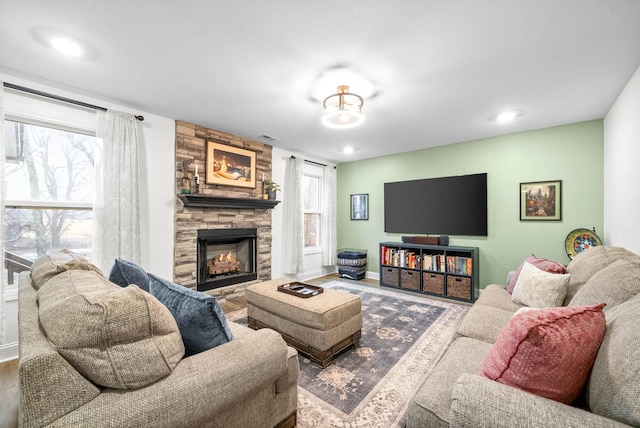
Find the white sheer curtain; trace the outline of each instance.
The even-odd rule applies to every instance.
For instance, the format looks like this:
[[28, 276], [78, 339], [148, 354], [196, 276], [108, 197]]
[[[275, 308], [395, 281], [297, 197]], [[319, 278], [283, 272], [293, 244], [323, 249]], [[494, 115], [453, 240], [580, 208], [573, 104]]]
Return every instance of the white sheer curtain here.
[[322, 265], [326, 267], [336, 266], [337, 241], [336, 208], [336, 169], [328, 165], [324, 171], [323, 195], [322, 196], [323, 205], [321, 233], [322, 253]]
[[102, 147], [96, 165], [96, 200], [94, 208], [95, 240], [96, 264], [104, 271], [108, 271], [112, 266], [115, 259], [120, 257], [136, 263], [140, 263], [139, 171], [138, 164], [138, 122], [134, 115], [126, 113], [109, 110], [98, 114], [98, 124], [97, 135], [102, 141]]
[[283, 236], [283, 270], [285, 274], [295, 276], [304, 271], [304, 239], [303, 188], [302, 184], [304, 163], [303, 159], [292, 157], [287, 162], [285, 174], [283, 210], [283, 221], [284, 225]]
[[7, 279], [7, 274], [4, 268], [5, 247], [4, 234], [4, 206], [6, 191], [4, 175], [5, 158], [4, 125], [4, 83], [0, 80], [0, 187], [2, 191], [2, 196], [0, 206], [0, 253], [2, 256], [3, 261], [0, 267], [0, 343], [2, 342], [5, 332], [5, 282]]

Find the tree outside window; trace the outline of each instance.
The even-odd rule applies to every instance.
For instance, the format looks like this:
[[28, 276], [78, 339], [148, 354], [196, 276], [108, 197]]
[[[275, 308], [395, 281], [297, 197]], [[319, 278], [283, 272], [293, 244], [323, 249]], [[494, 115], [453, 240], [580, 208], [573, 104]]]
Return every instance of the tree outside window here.
[[5, 124], [6, 159], [5, 172], [7, 187], [4, 199], [5, 207], [5, 251], [32, 261], [48, 252], [67, 248], [90, 258], [92, 245], [92, 205], [95, 193], [94, 182], [94, 157], [97, 141], [95, 137], [81, 133], [6, 119]]

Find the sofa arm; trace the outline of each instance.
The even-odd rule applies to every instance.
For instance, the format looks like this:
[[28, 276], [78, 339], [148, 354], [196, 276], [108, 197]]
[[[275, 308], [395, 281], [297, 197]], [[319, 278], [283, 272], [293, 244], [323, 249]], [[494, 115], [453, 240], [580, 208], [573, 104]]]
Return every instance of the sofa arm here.
[[457, 381], [452, 394], [452, 403], [450, 413], [450, 427], [482, 428], [510, 428], [515, 426], [537, 428], [553, 427], [562, 428], [597, 428], [626, 427], [626, 425], [607, 418], [508, 386], [474, 374], [467, 373], [460, 376]]
[[[193, 390], [193, 383], [198, 382], [206, 383], [197, 387], [202, 393], [209, 394], [214, 390], [217, 400], [216, 405], [223, 409], [230, 403], [242, 400], [250, 396], [257, 390], [267, 385], [274, 385], [277, 379], [284, 374], [287, 366], [288, 358], [287, 345], [280, 334], [270, 329], [260, 329], [249, 335], [238, 338], [210, 350], [185, 359], [179, 364], [167, 380], [190, 384], [189, 389]], [[184, 377], [192, 377], [191, 381], [185, 381]]]
[[[117, 426], [192, 427], [220, 426], [220, 416], [235, 408], [248, 414], [247, 404], [262, 391], [268, 390], [270, 394], [275, 394], [275, 381], [285, 373], [287, 362], [287, 346], [279, 333], [269, 329], [261, 329], [204, 352], [183, 359], [169, 376], [144, 388], [128, 391], [107, 389], [92, 401], [57, 421], [51, 426], [76, 426], [113, 427]], [[265, 423], [269, 420], [272, 404], [265, 403], [262, 413]]]

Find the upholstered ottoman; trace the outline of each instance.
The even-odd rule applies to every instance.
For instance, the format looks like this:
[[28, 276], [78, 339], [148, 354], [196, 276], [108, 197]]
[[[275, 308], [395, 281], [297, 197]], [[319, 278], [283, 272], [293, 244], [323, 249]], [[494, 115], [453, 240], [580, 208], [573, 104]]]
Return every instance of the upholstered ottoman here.
[[328, 366], [332, 361], [334, 356], [351, 346], [356, 346], [361, 336], [362, 318], [360, 297], [351, 293], [325, 288], [322, 293], [309, 298], [303, 298], [278, 291], [278, 286], [295, 281], [288, 278], [281, 278], [251, 285], [245, 289], [245, 294], [247, 302], [248, 326], [255, 329], [267, 327], [278, 331], [289, 345], [308, 356], [312, 362], [322, 367]]

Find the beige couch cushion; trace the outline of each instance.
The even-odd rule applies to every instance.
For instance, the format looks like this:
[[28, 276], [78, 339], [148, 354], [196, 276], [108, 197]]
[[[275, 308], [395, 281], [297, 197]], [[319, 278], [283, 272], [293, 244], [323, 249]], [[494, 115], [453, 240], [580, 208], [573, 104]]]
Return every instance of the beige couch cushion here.
[[456, 335], [476, 339], [490, 344], [494, 343], [504, 328], [511, 319], [515, 311], [481, 305], [474, 304], [463, 318], [456, 331]]
[[58, 252], [53, 252], [41, 257], [34, 262], [30, 270], [33, 285], [36, 290], [40, 288], [45, 282], [62, 272], [69, 270], [80, 270], [93, 271], [101, 274], [99, 269], [85, 259], [70, 251], [66, 250], [62, 250]]
[[54, 345], [59, 353], [81, 374], [96, 384], [106, 387], [122, 389], [133, 389], [143, 387], [170, 374], [184, 354], [184, 348], [176, 322], [168, 310], [152, 296], [133, 285], [121, 288], [107, 281], [102, 275], [95, 272], [70, 270], [60, 273], [46, 283], [37, 293], [40, 322], [48, 338]]
[[449, 415], [451, 406], [452, 394], [457, 379], [464, 373], [477, 373], [480, 369], [483, 360], [491, 347], [489, 343], [463, 337], [455, 340], [451, 345], [446, 353], [415, 394], [409, 404], [406, 415], [407, 419], [407, 427], [439, 427], [444, 428], [449, 427]]
[[607, 312], [616, 306], [634, 297], [635, 295], [640, 294], [640, 260], [636, 261], [625, 259], [621, 259], [612, 263], [595, 274], [581, 287], [569, 304], [569, 306], [579, 306], [603, 303], [608, 304], [603, 311]]
[[620, 259], [638, 259], [637, 255], [630, 251], [620, 247], [604, 246], [594, 246], [578, 254], [567, 266], [567, 272], [571, 274], [569, 286], [565, 300], [565, 304], [568, 304], [576, 294], [582, 285], [586, 283], [592, 276], [610, 264]]
[[594, 364], [588, 387], [588, 402], [592, 412], [634, 426], [640, 426], [640, 360], [640, 336], [637, 331], [640, 324], [640, 295], [613, 308], [606, 313], [607, 323], [607, 329]]
[[512, 300], [512, 295], [508, 292], [504, 286], [496, 284], [488, 284], [482, 291], [473, 306], [478, 305], [488, 306], [514, 312], [521, 308], [523, 305], [517, 303]]

